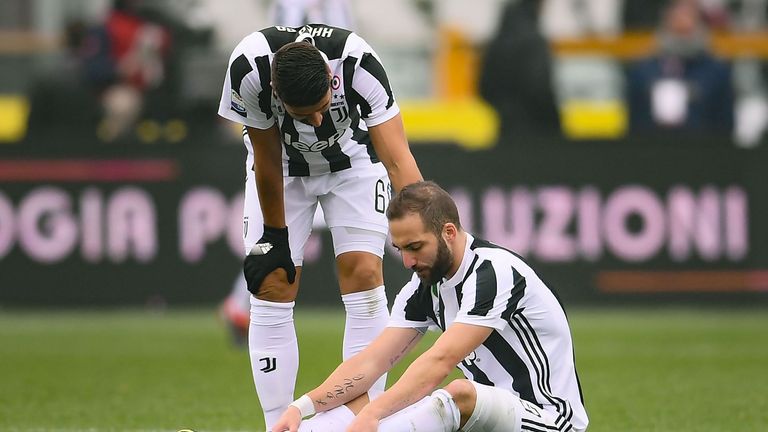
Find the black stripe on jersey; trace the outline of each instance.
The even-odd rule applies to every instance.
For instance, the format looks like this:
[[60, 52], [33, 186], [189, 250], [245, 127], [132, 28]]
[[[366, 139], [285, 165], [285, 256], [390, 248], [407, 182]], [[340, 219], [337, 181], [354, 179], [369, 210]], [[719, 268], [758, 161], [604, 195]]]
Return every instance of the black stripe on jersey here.
[[264, 56], [256, 57], [254, 60], [257, 68], [260, 80], [261, 90], [258, 95], [258, 101], [260, 109], [267, 119], [270, 119], [273, 115], [271, 106], [272, 102], [271, 71], [268, 56]]
[[556, 431], [560, 430], [557, 427], [543, 423], [534, 421], [526, 418], [522, 418], [522, 430], [527, 430], [541, 432], [552, 431]]
[[512, 314], [517, 308], [517, 306], [525, 293], [526, 286], [526, 279], [512, 267], [513, 281], [513, 286], [511, 291], [511, 295], [507, 303], [507, 307], [501, 314], [502, 319], [509, 321]]
[[464, 277], [460, 283], [456, 285], [454, 289], [457, 301], [460, 308], [463, 298], [463, 286], [466, 281], [473, 273], [473, 271], [478, 261], [479, 257], [475, 255], [472, 262], [469, 267]]
[[573, 415], [572, 409], [569, 402], [561, 398], [553, 396], [550, 383], [550, 363], [541, 343], [533, 327], [522, 312], [512, 318], [519, 321], [525, 330], [528, 340], [531, 344], [536, 356], [540, 359], [540, 363], [544, 372], [542, 382], [548, 395], [557, 402], [556, 404], [564, 409], [558, 412], [564, 415], [566, 420], [570, 420]]
[[497, 280], [495, 272], [490, 261], [484, 260], [478, 267], [476, 271], [476, 283], [475, 302], [474, 306], [468, 313], [468, 315], [486, 316], [488, 312], [492, 309], [497, 292]]
[[[230, 66], [230, 83], [232, 91], [242, 98], [240, 94], [240, 87], [245, 76], [253, 70], [253, 69], [245, 55], [242, 54], [234, 60]], [[247, 108], [233, 100], [230, 108], [234, 111], [243, 116], [247, 116]]]
[[[329, 60], [339, 59], [342, 55], [351, 31], [336, 27], [320, 24], [309, 24], [314, 29], [313, 34], [318, 34], [318, 36], [314, 36], [315, 46], [327, 56]], [[327, 28], [332, 30], [330, 36], [324, 37], [320, 35], [327, 33]]]
[[[473, 250], [477, 248], [488, 248], [505, 250], [520, 260], [528, 266], [532, 268], [524, 258], [515, 252], [511, 250], [495, 244], [485, 240], [475, 238], [470, 248]], [[564, 307], [557, 291], [553, 287], [553, 286], [546, 281], [539, 274], [539, 279], [541, 279], [544, 284], [553, 294], [565, 313]]]
[[319, 141], [327, 141], [330, 145], [320, 152], [329, 163], [330, 172], [337, 172], [351, 167], [351, 162], [349, 156], [344, 153], [341, 149], [341, 145], [337, 142], [333, 141], [333, 137], [337, 132], [336, 128], [329, 112], [325, 112], [320, 126], [315, 128], [315, 133]]
[[[270, 47], [270, 51], [273, 53], [280, 49], [283, 46], [295, 40], [298, 34], [296, 31], [291, 31], [278, 30], [277, 27], [269, 27], [264, 29], [260, 30]], [[296, 30], [296, 28], [292, 29]]]
[[[389, 109], [394, 103], [394, 98], [386, 73], [383, 66], [373, 54], [369, 53], [364, 53], [362, 56], [360, 66], [370, 73], [382, 86], [385, 90], [388, 97], [388, 101], [385, 108]], [[365, 114], [363, 117], [367, 117]]]
[[509, 322], [512, 329], [517, 335], [529, 359], [537, 374], [537, 384], [539, 392], [552, 404], [557, 408], [558, 412], [568, 420], [572, 419], [573, 413], [569, 403], [561, 398], [556, 397], [552, 395], [551, 388], [549, 381], [550, 377], [550, 365], [546, 354], [533, 328], [524, 315], [522, 309], [514, 314]]
[[535, 401], [532, 384], [527, 366], [505, 339], [497, 332], [497, 331], [493, 331], [483, 343], [497, 361], [513, 379], [512, 387], [519, 394], [520, 398], [530, 401]]
[[544, 428], [541, 428], [523, 423], [522, 425], [521, 423], [521, 431], [530, 432], [548, 432], [548, 429]]
[[372, 163], [376, 163], [380, 162], [369, 135], [368, 131], [359, 128], [360, 116], [356, 108], [352, 110], [351, 115], [352, 122], [351, 127], [353, 131], [352, 139], [360, 145], [365, 145], [369, 158]]
[[445, 305], [443, 299], [441, 295], [439, 295], [438, 298], [438, 317], [439, 321], [437, 321], [438, 326], [444, 331], [446, 330], [445, 313]]
[[407, 301], [405, 308], [405, 318], [410, 321], [426, 323], [430, 317], [436, 324], [437, 322], [432, 306], [432, 301], [430, 289], [421, 283], [419, 286]]
[[465, 359], [461, 361], [462, 366], [473, 376], [467, 378], [479, 383], [490, 386], [496, 386], [481, 369], [477, 366], [475, 362], [468, 361]]
[[466, 281], [473, 272], [473, 270], [479, 258], [477, 255], [475, 255], [472, 262], [469, 267], [463, 279], [455, 288], [456, 296], [458, 304], [460, 305], [462, 301], [463, 297], [463, 286]]
[[[351, 31], [322, 24], [309, 24], [313, 31], [315, 46], [327, 56], [329, 60], [337, 59], [341, 57], [348, 37], [351, 33]], [[298, 35], [298, 30], [302, 27], [289, 27], [292, 31], [279, 30], [277, 27], [269, 27], [260, 31], [265, 37], [273, 53], [285, 45], [294, 41]], [[321, 36], [327, 34], [330, 29], [330, 36]]]
[[344, 79], [345, 95], [350, 105], [350, 110], [353, 110], [355, 106], [359, 107], [362, 118], [369, 116], [371, 112], [371, 108], [367, 101], [353, 88], [353, 82], [355, 70], [355, 66], [358, 59], [349, 55], [344, 61]]
[[370, 113], [370, 107], [352, 86], [357, 58], [353, 57], [349, 57], [344, 60], [343, 67], [343, 75], [345, 95], [350, 113], [350, 127], [353, 131], [352, 139], [359, 144], [366, 146], [369, 157], [372, 163], [376, 163], [380, 161], [372, 144], [368, 131], [361, 129], [359, 125], [361, 119], [359, 107], [364, 101]]
[[288, 176], [310, 176], [309, 165], [301, 152], [289, 143], [285, 141], [285, 133], [291, 141], [299, 141], [299, 135], [296, 129], [293, 118], [289, 115], [284, 115], [282, 123], [280, 127], [281, 138], [288, 157]]
[[573, 430], [573, 426], [560, 415], [556, 419], [555, 423], [557, 428], [557, 430], [564, 432], [568, 432]]

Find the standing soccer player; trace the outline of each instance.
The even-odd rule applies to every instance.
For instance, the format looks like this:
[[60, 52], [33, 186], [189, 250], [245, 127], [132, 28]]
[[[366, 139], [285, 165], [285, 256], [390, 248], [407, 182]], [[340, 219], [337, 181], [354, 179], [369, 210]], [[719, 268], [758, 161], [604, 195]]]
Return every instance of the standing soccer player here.
[[[269, 21], [277, 25], [285, 27], [300, 27], [312, 23], [320, 23], [347, 29], [353, 29], [353, 15], [351, 6], [348, 0], [273, 0], [271, 5], [269, 15]], [[236, 346], [244, 345], [247, 340], [250, 310], [250, 296], [244, 276], [241, 271], [229, 294], [224, 300], [220, 309], [222, 317], [227, 323]], [[249, 218], [249, 223], [261, 226], [262, 222], [259, 214], [252, 213]], [[322, 211], [318, 210], [313, 227], [324, 226], [322, 219]], [[259, 208], [259, 204], [253, 203], [252, 207]]]
[[[388, 318], [387, 301], [383, 284], [382, 259], [387, 233], [385, 211], [392, 191], [422, 179], [406, 139], [400, 113], [379, 57], [363, 39], [348, 30], [324, 25], [308, 25], [300, 28], [275, 26], [248, 35], [233, 51], [224, 83], [219, 115], [244, 125], [244, 140], [248, 151], [245, 202], [245, 242], [248, 253], [243, 268], [252, 297], [249, 348], [254, 380], [268, 430], [292, 400], [298, 366], [298, 347], [293, 321], [293, 309], [301, 273], [303, 249], [309, 236], [316, 207], [320, 203], [332, 235], [339, 283], [346, 314], [343, 356], [347, 358], [363, 349], [386, 325]], [[257, 192], [264, 226], [249, 226], [249, 214], [258, 215]], [[383, 379], [372, 390], [383, 390]]]
[[[519, 256], [462, 230], [456, 205], [445, 191], [432, 182], [421, 182], [404, 187], [392, 200], [387, 211], [393, 245], [401, 251], [404, 266], [414, 270], [414, 275], [397, 296], [388, 328], [360, 353], [341, 364], [320, 386], [293, 402], [274, 426], [273, 432], [291, 431], [356, 432], [454, 432], [585, 431], [588, 420], [575, 367], [573, 344], [564, 310], [553, 292]], [[369, 403], [359, 397], [381, 376], [409, 352], [432, 324], [445, 331], [431, 347], [411, 364], [400, 379], [382, 395]], [[455, 380], [442, 389], [434, 390], [457, 365], [467, 379]], [[304, 423], [301, 418], [322, 412]]]

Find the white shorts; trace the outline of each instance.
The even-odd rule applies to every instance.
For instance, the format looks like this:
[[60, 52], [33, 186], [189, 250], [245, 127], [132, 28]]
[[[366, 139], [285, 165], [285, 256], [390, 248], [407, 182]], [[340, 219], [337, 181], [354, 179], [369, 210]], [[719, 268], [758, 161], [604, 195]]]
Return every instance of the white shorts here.
[[554, 431], [565, 430], [572, 426], [556, 413], [541, 408], [534, 404], [520, 398], [511, 392], [504, 389], [485, 385], [470, 381], [475, 387], [477, 394], [477, 401], [474, 411], [461, 430], [467, 432], [486, 432], [490, 431], [529, 432]]
[[[308, 177], [284, 177], [285, 213], [292, 258], [296, 266], [303, 264], [303, 251], [313, 227], [322, 226], [322, 218], [331, 230], [335, 255], [353, 251], [364, 251], [383, 257], [388, 227], [385, 212], [391, 196], [391, 185], [385, 169], [380, 162], [367, 167], [355, 167], [334, 173]], [[263, 234], [263, 220], [255, 185], [254, 171], [248, 170], [245, 191], [244, 216], [244, 241], [246, 255]]]

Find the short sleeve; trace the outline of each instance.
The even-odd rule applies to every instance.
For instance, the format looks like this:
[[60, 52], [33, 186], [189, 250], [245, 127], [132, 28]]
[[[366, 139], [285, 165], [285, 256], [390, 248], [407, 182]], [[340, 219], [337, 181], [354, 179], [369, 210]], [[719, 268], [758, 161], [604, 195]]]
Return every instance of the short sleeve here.
[[[395, 99], [384, 67], [379, 57], [368, 44], [358, 37], [361, 49], [352, 54], [359, 57], [352, 85], [353, 89], [360, 95], [364, 102], [361, 108], [361, 116], [368, 127], [379, 125], [396, 116], [400, 111]], [[353, 34], [350, 38], [357, 36]]]
[[396, 297], [392, 309], [388, 327], [413, 328], [425, 333], [429, 327], [436, 324], [433, 318], [434, 313], [432, 303], [432, 299], [428, 289], [423, 288], [415, 275], [400, 291]]
[[260, 49], [266, 42], [260, 33], [254, 33], [245, 38], [234, 50], [231, 56], [225, 77], [218, 111], [219, 115], [229, 120], [252, 127], [260, 129], [267, 129], [275, 123], [275, 118], [271, 108], [272, 104], [272, 91], [270, 83], [270, 63], [268, 49]]

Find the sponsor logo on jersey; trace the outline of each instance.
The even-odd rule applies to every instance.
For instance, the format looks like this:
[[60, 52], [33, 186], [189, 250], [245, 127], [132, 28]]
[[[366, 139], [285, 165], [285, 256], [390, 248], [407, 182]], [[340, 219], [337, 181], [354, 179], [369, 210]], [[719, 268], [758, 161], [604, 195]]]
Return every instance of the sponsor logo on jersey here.
[[237, 91], [233, 89], [231, 92], [231, 109], [239, 114], [243, 116], [247, 116], [247, 113], [244, 101]]
[[339, 139], [343, 136], [345, 131], [338, 131], [327, 140], [323, 140], [317, 141], [311, 144], [299, 141], [292, 141], [289, 134], [284, 134], [284, 142], [302, 152], [320, 152], [332, 146], [337, 144]]

